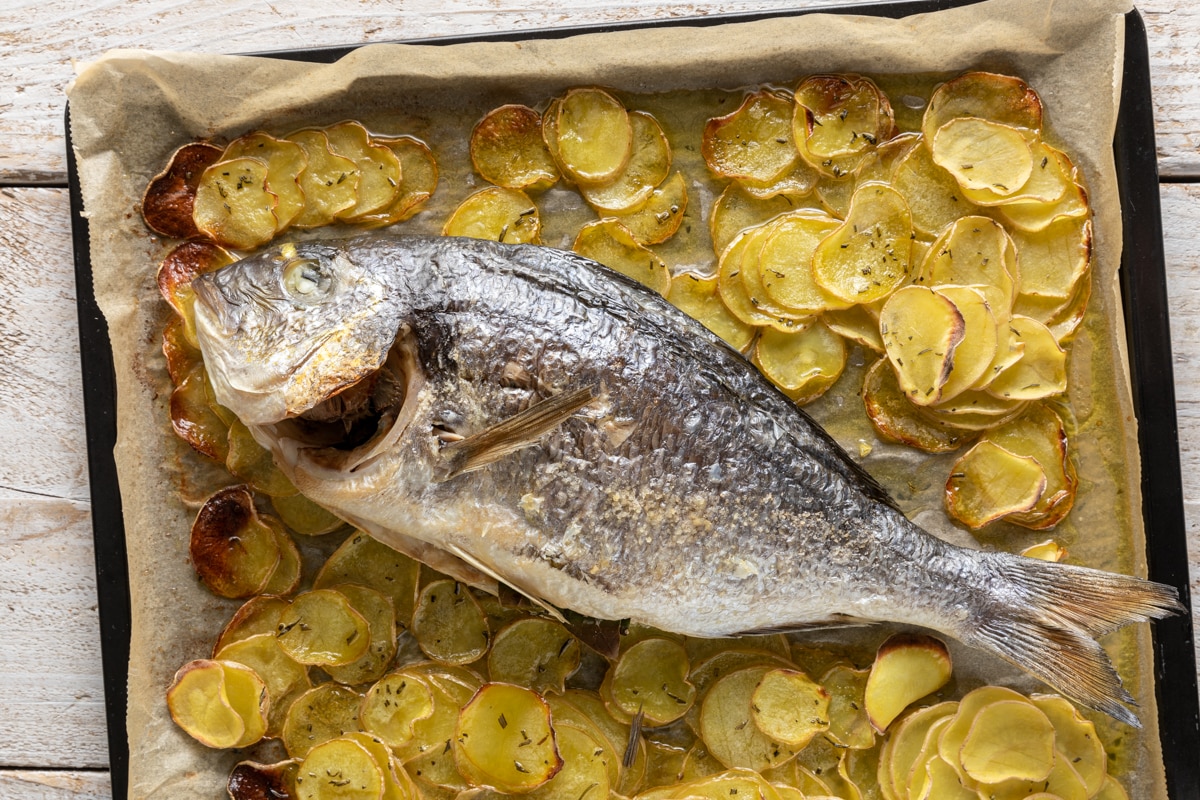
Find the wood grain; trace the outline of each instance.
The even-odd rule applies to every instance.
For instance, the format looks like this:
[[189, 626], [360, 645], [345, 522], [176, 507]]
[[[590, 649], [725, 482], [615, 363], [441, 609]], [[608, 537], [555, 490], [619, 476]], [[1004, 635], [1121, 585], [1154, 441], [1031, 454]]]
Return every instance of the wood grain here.
[[0, 770], [0, 797], [28, 800], [104, 800], [112, 796], [111, 780], [107, 771], [97, 771], [93, 772], [29, 770], [13, 771]]

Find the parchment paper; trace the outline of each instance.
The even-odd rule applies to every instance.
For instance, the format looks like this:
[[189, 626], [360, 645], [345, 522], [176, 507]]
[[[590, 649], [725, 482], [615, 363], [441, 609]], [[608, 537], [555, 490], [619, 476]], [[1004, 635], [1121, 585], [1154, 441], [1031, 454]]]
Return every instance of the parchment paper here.
[[[176, 147], [197, 138], [229, 139], [254, 128], [281, 134], [298, 127], [356, 117], [378, 132], [431, 132], [446, 109], [486, 109], [504, 102], [541, 103], [570, 86], [601, 84], [625, 93], [740, 87], [765, 83], [788, 86], [816, 72], [855, 71], [876, 75], [955, 72], [981, 68], [1018, 74], [1041, 94], [1054, 137], [1083, 169], [1095, 207], [1094, 307], [1071, 355], [1073, 424], [1082, 430], [1106, 425], [1110, 434], [1098, 451], [1077, 456], [1083, 486], [1075, 515], [1119, 530], [1101, 546], [1086, 537], [1078, 520], [1071, 553], [1075, 562], [1144, 575], [1136, 441], [1116, 280], [1121, 245], [1120, 214], [1111, 149], [1120, 79], [1126, 0], [990, 0], [977, 5], [899, 20], [823, 15], [705, 28], [678, 28], [589, 35], [554, 41], [437, 46], [367, 46], [332, 65], [180, 53], [115, 51], [82, 68], [70, 92], [72, 132], [89, 226], [96, 295], [109, 323], [119, 388], [117, 458], [128, 542], [134, 627], [129, 674], [130, 797], [220, 797], [230, 766], [247, 753], [217, 753], [194, 743], [169, 720], [163, 696], [175, 670], [190, 659], [208, 656], [216, 633], [238, 604], [215, 598], [198, 583], [187, 561], [187, 534], [199, 500], [224, 480], [170, 433], [166, 403], [171, 391], [158, 341], [167, 310], [154, 285], [155, 270], [170, 245], [149, 233], [140, 220], [139, 196]], [[1116, 766], [1133, 797], [1165, 797], [1153, 694], [1149, 633], [1144, 626], [1105, 641], [1137, 701], [1146, 731], [1137, 734], [1100, 719], [1105, 739], [1126, 738]], [[954, 646], [960, 687], [999, 677], [1036, 688], [1012, 670]], [[430, 141], [439, 158], [462, 156], [462, 143]], [[947, 536], [956, 530], [924, 513], [918, 521]], [[471, 187], [439, 187], [439, 194], [454, 200]], [[1105, 404], [1091, 395], [1093, 386], [1116, 395]]]

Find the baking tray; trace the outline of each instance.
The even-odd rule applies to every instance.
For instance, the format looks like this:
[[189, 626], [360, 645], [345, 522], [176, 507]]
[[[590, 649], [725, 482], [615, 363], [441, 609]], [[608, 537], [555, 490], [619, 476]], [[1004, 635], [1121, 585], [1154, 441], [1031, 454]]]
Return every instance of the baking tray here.
[[[1175, 587], [1184, 605], [1191, 608], [1157, 168], [1146, 29], [1136, 9], [1126, 14], [1123, 80], [1114, 151], [1122, 211], [1124, 244], [1119, 275], [1127, 337], [1134, 407], [1137, 417], [1149, 578]], [[112, 788], [114, 797], [127, 797], [129, 751], [126, 730], [127, 676], [131, 624], [128, 575], [122, 510], [113, 451], [116, 440], [115, 378], [107, 325], [93, 294], [88, 232], [71, 140], [68, 105], [66, 139], [94, 538]], [[1152, 622], [1156, 697], [1168, 795], [1173, 800], [1200, 800], [1200, 716], [1191, 614]], [[660, 27], [717, 25], [815, 13], [858, 14], [897, 18], [967, 5], [977, 0], [905, 0], [836, 7], [768, 11], [410, 40], [405, 43], [436, 44], [558, 38], [581, 34]], [[255, 53], [261, 56], [322, 63], [334, 62], [360, 45]]]

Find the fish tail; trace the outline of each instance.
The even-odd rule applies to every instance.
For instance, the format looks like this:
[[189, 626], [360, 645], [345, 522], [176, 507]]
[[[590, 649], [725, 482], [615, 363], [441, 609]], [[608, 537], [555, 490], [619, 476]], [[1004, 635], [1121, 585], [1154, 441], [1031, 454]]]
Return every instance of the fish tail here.
[[1185, 611], [1174, 587], [1099, 570], [998, 554], [995, 565], [999, 575], [1002, 596], [991, 602], [964, 639], [994, 652], [1082, 704], [1135, 727], [1142, 727], [1137, 717], [1125, 704], [1136, 706], [1102, 647], [1094, 638], [1128, 624], [1160, 618]]

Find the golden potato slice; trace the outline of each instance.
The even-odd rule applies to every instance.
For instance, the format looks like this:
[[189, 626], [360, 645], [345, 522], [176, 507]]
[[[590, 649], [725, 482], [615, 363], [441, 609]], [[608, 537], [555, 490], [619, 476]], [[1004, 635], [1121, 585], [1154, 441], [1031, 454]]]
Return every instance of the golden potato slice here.
[[286, 598], [269, 595], [257, 595], [247, 600], [236, 612], [220, 633], [213, 648], [214, 658], [220, 650], [231, 643], [266, 633], [275, 634], [280, 613], [290, 603]]
[[317, 745], [310, 750], [301, 764], [296, 783], [298, 800], [383, 800], [385, 780], [383, 771], [367, 749], [354, 740], [346, 738], [335, 738]]
[[1028, 142], [1031, 155], [1031, 175], [1017, 191], [1008, 192], [993, 188], [974, 189], [962, 187], [963, 196], [978, 206], [996, 206], [1017, 202], [1054, 203], [1063, 197], [1072, 182], [1072, 166], [1069, 160], [1059, 151], [1041, 141]]
[[884, 642], [878, 650], [866, 683], [864, 702], [866, 711], [874, 728], [882, 734], [909, 705], [945, 686], [952, 674], [952, 661], [945, 643], [934, 637], [918, 634], [895, 634]]
[[923, 411], [937, 414], [939, 419], [951, 419], [963, 416], [967, 416], [988, 418], [993, 426], [1001, 424], [1001, 420], [1007, 422], [1012, 412], [1027, 405], [1022, 401], [998, 398], [984, 391], [968, 390], [944, 402], [929, 407]]
[[526, 618], [515, 621], [502, 629], [496, 634], [487, 658], [488, 672], [491, 680], [525, 686], [543, 694], [549, 691], [561, 694], [565, 689], [565, 682], [579, 667], [581, 656], [580, 642], [558, 622], [542, 618]]
[[914, 146], [901, 156], [894, 165], [891, 181], [891, 186], [903, 196], [910, 210], [913, 227], [919, 233], [930, 236], [939, 236], [949, 224], [960, 218], [973, 213], [974, 206], [964, 195], [960, 186], [953, 176], [934, 162], [927, 146]]
[[389, 747], [399, 751], [414, 740], [416, 723], [429, 718], [434, 712], [433, 690], [423, 678], [410, 672], [398, 671], [384, 676], [371, 686], [363, 699], [358, 718], [362, 729], [380, 737]]
[[1020, 358], [991, 381], [986, 391], [996, 397], [1013, 400], [1033, 400], [1060, 394], [1066, 390], [1066, 352], [1058, 343], [1053, 333], [1043, 324], [1027, 317], [1016, 315], [1010, 320], [1009, 325], [1018, 341], [1024, 344], [1024, 350]]
[[628, 211], [612, 212], [611, 216], [620, 221], [630, 232], [636, 241], [644, 245], [660, 244], [674, 236], [682, 223], [687, 208], [688, 197], [682, 172], [676, 172], [673, 176], [651, 192], [650, 196], [643, 204]]
[[331, 151], [335, 154], [351, 160], [355, 165], [359, 179], [357, 184], [355, 204], [337, 213], [337, 218], [351, 220], [378, 212], [390, 205], [395, 199], [401, 179], [400, 163], [395, 153], [386, 146], [372, 142], [370, 135], [362, 125], [355, 121], [344, 121], [324, 128]]
[[598, 88], [579, 88], [568, 91], [561, 99], [557, 107], [555, 124], [557, 148], [550, 146], [551, 153], [556, 152], [560, 165], [571, 178], [581, 184], [600, 184], [614, 180], [628, 162], [633, 148], [633, 132], [628, 113], [622, 104], [606, 91]]
[[346, 595], [331, 589], [316, 589], [298, 595], [281, 614], [276, 634], [279, 644], [290, 657], [302, 664], [321, 666], [339, 666], [351, 663], [364, 654], [370, 643], [370, 630], [366, 619], [350, 603]]
[[487, 181], [503, 187], [534, 192], [544, 191], [557, 182], [559, 174], [553, 158], [542, 136], [542, 120], [537, 111], [523, 105], [509, 104], [492, 110], [477, 123], [471, 134], [469, 145], [470, 157], [475, 168]]
[[824, 736], [838, 748], [863, 749], [871, 748], [875, 742], [875, 733], [867, 716], [864, 700], [864, 693], [868, 674], [867, 670], [858, 670], [845, 663], [837, 663], [825, 670], [820, 679], [820, 683], [830, 695], [829, 710], [829, 726]]
[[1073, 505], [1078, 483], [1076, 471], [1069, 457], [1066, 430], [1061, 418], [1050, 408], [1041, 404], [1036, 404], [1019, 418], [988, 432], [987, 439], [1015, 454], [1035, 458], [1046, 473], [1047, 484], [1037, 504], [1027, 512], [1010, 515], [1009, 521], [1036, 530], [1044, 530], [1052, 527], [1065, 517]]
[[401, 166], [401, 182], [395, 198], [390, 205], [378, 212], [355, 218], [357, 223], [371, 225], [392, 225], [410, 218], [420, 211], [435, 191], [439, 178], [437, 163], [432, 151], [424, 142], [409, 136], [394, 137], [373, 137], [374, 143], [386, 146], [395, 154]]
[[1022, 700], [993, 702], [979, 709], [963, 742], [959, 755], [963, 771], [972, 778], [982, 783], [996, 783], [1010, 779], [1034, 781], [1045, 780], [1054, 765], [1055, 742], [1055, 729], [1044, 713], [1032, 703]]
[[389, 597], [395, 610], [397, 621], [405, 627], [409, 627], [416, 601], [420, 564], [413, 559], [392, 549], [362, 531], [355, 531], [326, 561], [314, 580], [313, 587], [317, 589], [348, 583], [355, 583], [369, 587]]
[[1082, 217], [1060, 217], [1042, 230], [1030, 233], [1014, 229], [1012, 236], [1020, 260], [1020, 280], [1018, 290], [1020, 294], [1065, 300], [1073, 296], [1078, 283], [1089, 271], [1092, 248], [1092, 225], [1090, 220]]
[[[558, 800], [558, 798], [609, 797], [609, 760], [617, 755], [601, 742], [600, 734], [568, 725], [557, 730], [555, 735], [563, 766], [551, 779], [541, 786], [521, 796], [535, 800]], [[479, 800], [501, 800], [509, 795], [485, 789], [475, 796]]]
[[1061, 562], [1066, 558], [1068, 551], [1058, 542], [1052, 539], [1049, 539], [1045, 541], [1026, 548], [1020, 552], [1020, 555], [1041, 560], [1055, 562]]
[[890, 184], [896, 163], [914, 147], [921, 145], [921, 138], [918, 133], [907, 132], [881, 142], [868, 153], [853, 175], [856, 189], [869, 182], [880, 182]]
[[169, 319], [164, 326], [161, 349], [165, 359], [168, 374], [174, 386], [178, 386], [187, 376], [192, 371], [201, 364], [202, 356], [199, 350], [187, 340], [183, 318], [175, 316]]
[[363, 697], [353, 690], [334, 682], [327, 682], [314, 687], [295, 699], [287, 712], [281, 732], [281, 740], [290, 757], [303, 759], [315, 746], [359, 729], [358, 714]]
[[1045, 779], [1034, 781], [1012, 779], [995, 783], [978, 783], [978, 791], [1000, 800], [1022, 800], [1042, 794], [1061, 800], [1087, 800], [1087, 791], [1082, 779], [1062, 753], [1055, 751], [1053, 768]]
[[[741, 255], [736, 277], [750, 304], [759, 312], [770, 317], [769, 325], [791, 332], [804, 329], [813, 321], [814, 315], [806, 311], [790, 309], [772, 299], [765, 288], [764, 277], [776, 278], [773, 276], [764, 276], [761, 258], [766, 241], [779, 230], [791, 215], [773, 220], [758, 228], [750, 230]], [[793, 255], [780, 248], [774, 251], [775, 255], [789, 258]], [[788, 324], [780, 326], [776, 320], [785, 320]], [[799, 270], [798, 262], [790, 264]]]
[[987, 375], [989, 368], [996, 363], [999, 337], [997, 320], [992, 313], [983, 293], [970, 286], [939, 286], [934, 291], [952, 302], [964, 320], [964, 336], [954, 351], [953, 363], [937, 405], [942, 408], [946, 403], [974, 386]]
[[[745, 258], [749, 252], [757, 259], [763, 239], [771, 230], [769, 224], [746, 229], [736, 236], [722, 254], [718, 264], [718, 276], [717, 293], [722, 302], [736, 318], [751, 326], [771, 326], [786, 330], [801, 330], [812, 322], [810, 317], [798, 318], [779, 316], [766, 312], [760, 299], [751, 297], [747, 290], [742, 271]], [[753, 264], [757, 270], [757, 260]]]
[[412, 632], [423, 653], [432, 659], [447, 664], [466, 664], [477, 660], [485, 654], [489, 646], [490, 636], [487, 618], [467, 586], [449, 579], [431, 582], [421, 592], [413, 615]]
[[220, 245], [240, 249], [252, 249], [272, 240], [278, 221], [274, 212], [279, 200], [266, 186], [268, 170], [266, 163], [252, 158], [240, 158], [213, 164], [204, 171], [197, 186], [193, 209], [193, 218], [198, 230]]
[[295, 778], [299, 770], [299, 760], [290, 759], [273, 764], [264, 764], [248, 761], [239, 762], [231, 772], [227, 786], [231, 800], [269, 800], [276, 798], [295, 796]]
[[907, 286], [895, 292], [883, 306], [880, 316], [880, 328], [887, 356], [895, 371], [900, 388], [912, 403], [923, 406], [932, 405], [939, 400], [953, 365], [954, 351], [965, 335], [965, 325], [962, 315], [949, 299], [925, 287]]
[[1028, 511], [1035, 506], [1047, 483], [1046, 473], [1036, 460], [1027, 456], [1018, 456], [989, 441], [985, 440], [978, 443], [954, 464], [945, 492], [945, 504], [948, 515], [973, 529], [978, 529], [1009, 514]]
[[878, 320], [867, 306], [856, 305], [846, 309], [834, 309], [824, 312], [821, 316], [821, 321], [835, 333], [876, 353], [884, 353], [884, 347], [878, 325]]
[[189, 552], [193, 566], [201, 580], [212, 591], [222, 597], [247, 597], [263, 590], [280, 559], [279, 546], [272, 529], [259, 518], [248, 486], [238, 485], [220, 490], [206, 500], [192, 525]]
[[343, 738], [356, 742], [369, 752], [372, 758], [383, 774], [384, 786], [381, 800], [409, 800], [417, 795], [417, 788], [402, 766], [396, 760], [385, 743], [377, 737], [366, 732], [352, 732], [345, 734]]
[[806, 78], [795, 90], [794, 136], [798, 142], [801, 138], [810, 154], [822, 159], [862, 153], [890, 135], [894, 125], [891, 106], [886, 97], [871, 80], [855, 75], [817, 75]]
[[290, 134], [283, 138], [298, 145], [304, 150], [308, 165], [300, 175], [299, 182], [305, 197], [305, 209], [291, 222], [295, 228], [313, 228], [330, 224], [347, 210], [355, 207], [358, 201], [359, 168], [352, 159], [334, 153], [325, 132], [317, 129], [304, 129]]
[[476, 785], [491, 787], [503, 792], [527, 792], [544, 784], [562, 769], [564, 762], [558, 751], [549, 708], [537, 693], [521, 687], [499, 683], [490, 683], [484, 685], [461, 711], [454, 733], [454, 759], [460, 771]]
[[900, 389], [893, 370], [886, 358], [881, 358], [869, 368], [864, 379], [862, 396], [868, 417], [875, 429], [884, 439], [915, 447], [925, 452], [934, 453], [952, 452], [971, 438], [971, 434], [936, 421], [920, 413]]
[[948, 701], [916, 710], [901, 718], [887, 740], [881, 753], [879, 774], [881, 789], [885, 795], [899, 798], [907, 796], [908, 778], [924, 747], [928, 734], [940, 720], [951, 718], [957, 713], [959, 702]]
[[615, 716], [632, 718], [640, 713], [643, 717], [643, 724], [649, 727], [665, 725], [683, 716], [695, 701], [695, 687], [686, 679], [691, 668], [683, 645], [669, 639], [649, 638], [638, 642], [622, 654], [610, 672], [611, 680], [608, 692], [611, 702], [611, 708]]
[[788, 198], [776, 196], [769, 199], [760, 199], [748, 193], [741, 183], [733, 182], [728, 185], [713, 205], [709, 218], [709, 229], [713, 244], [715, 254], [719, 257], [736, 236], [745, 229], [757, 226], [792, 210], [794, 205]]
[[927, 145], [932, 144], [933, 137], [944, 125], [956, 118], [973, 117], [1000, 123], [1026, 132], [1030, 140], [1036, 138], [1042, 128], [1042, 104], [1036, 92], [1027, 84], [1018, 78], [987, 72], [968, 72], [939, 86], [931, 97], [922, 121], [922, 131]]
[[923, 764], [923, 778], [920, 782], [920, 790], [914, 789], [914, 783], [910, 783], [909, 797], [914, 799], [919, 798], [936, 798], [947, 800], [978, 800], [979, 795], [973, 787], [976, 784], [965, 785], [963, 780], [952, 767], [935, 754]]
[[275, 209], [277, 234], [287, 228], [305, 207], [305, 197], [299, 183], [299, 177], [307, 166], [307, 154], [298, 144], [273, 137], [263, 132], [252, 132], [232, 141], [226, 148], [221, 160], [226, 161], [244, 157], [254, 158], [267, 164], [266, 187], [279, 198]]
[[1011, 202], [995, 207], [998, 216], [1011, 227], [1029, 232], [1039, 231], [1061, 217], [1086, 217], [1090, 212], [1090, 205], [1086, 190], [1081, 183], [1078, 171], [1071, 167], [1072, 179], [1061, 197], [1055, 202]]
[[196, 451], [223, 464], [228, 454], [228, 424], [210, 407], [208, 381], [203, 362], [195, 364], [173, 391], [168, 404], [173, 431]]
[[561, 737], [562, 729], [568, 727], [584, 732], [595, 741], [599, 748], [603, 750], [601, 757], [605, 759], [607, 770], [607, 779], [610, 785], [617, 786], [621, 781], [624, 768], [622, 764], [623, 751], [630, 745], [628, 733], [620, 743], [622, 750], [618, 751], [613, 743], [595, 723], [580, 708], [564, 698], [563, 694], [544, 694], [543, 698], [551, 710], [552, 724], [556, 732], [560, 734], [560, 753], [569, 763]]
[[967, 216], [957, 220], [932, 244], [921, 267], [917, 282], [928, 286], [949, 285], [979, 285], [997, 287], [1009, 301], [999, 300], [988, 303], [994, 314], [1003, 314], [1012, 301], [1019, 281], [1016, 250], [1011, 238], [1002, 226], [989, 218], [978, 216]]
[[222, 150], [214, 145], [201, 142], [194, 142], [178, 148], [172, 155], [167, 167], [150, 181], [143, 196], [141, 207], [145, 223], [152, 230], [167, 237], [184, 239], [201, 235], [193, 216], [194, 202], [199, 182], [204, 171], [222, 158]]
[[256, 743], [262, 739], [267, 729], [267, 719], [270, 708], [270, 697], [263, 679], [251, 667], [232, 661], [218, 661], [224, 674], [224, 690], [230, 706], [244, 722], [243, 734], [233, 746], [238, 747], [246, 747]]
[[851, 173], [841, 173], [835, 177], [822, 176], [815, 187], [815, 195], [823, 209], [841, 221], [848, 213], [856, 183]]
[[1107, 754], [1094, 725], [1090, 720], [1084, 718], [1070, 701], [1058, 695], [1032, 695], [1029, 700], [1047, 716], [1055, 730], [1055, 748], [1068, 762], [1084, 783], [1088, 798], [1096, 795], [1104, 785], [1107, 769]]
[[989, 430], [1017, 418], [1029, 405], [1028, 401], [1006, 401], [1006, 405], [987, 409], [985, 413], [979, 413], [971, 410], [971, 404], [977, 394], [995, 401], [991, 396], [981, 392], [970, 391], [950, 400], [946, 408], [936, 408], [932, 407], [919, 409], [920, 413], [935, 421], [963, 431], [978, 432]]
[[721, 177], [762, 182], [770, 182], [784, 174], [798, 157], [792, 131], [793, 101], [779, 92], [763, 89], [747, 95], [738, 109], [724, 116], [709, 119], [704, 128], [701, 149], [706, 164], [713, 173]]
[[1092, 800], [1129, 800], [1127, 793], [1121, 784], [1112, 776], [1108, 774], [1105, 778], [1100, 790], [1093, 796]]
[[853, 303], [869, 303], [884, 298], [909, 278], [913, 231], [909, 210], [902, 196], [884, 183], [868, 183], [856, 188], [845, 221], [821, 241], [813, 254], [812, 267], [815, 282], [820, 288], [845, 301]]
[[522, 191], [497, 187], [488, 187], [469, 196], [457, 207], [442, 229], [442, 234], [446, 236], [461, 236], [510, 243], [538, 243], [540, 239], [541, 221], [536, 205]]
[[755, 328], [746, 324], [733, 315], [717, 295], [717, 278], [703, 278], [688, 272], [673, 277], [667, 297], [668, 301], [698, 321], [736, 350], [743, 351], [749, 346], [755, 335]]
[[262, 679], [270, 699], [266, 735], [279, 736], [287, 713], [295, 699], [312, 687], [306, 668], [289, 658], [278, 645], [273, 632], [268, 632], [231, 642], [217, 651], [213, 657], [219, 660], [241, 664], [250, 669]]
[[657, 255], [640, 243], [621, 222], [615, 219], [604, 219], [584, 225], [572, 246], [575, 252], [618, 272], [665, 296], [670, 290], [671, 276], [665, 264]]
[[629, 161], [614, 179], [604, 184], [594, 185], [580, 184], [580, 192], [589, 205], [599, 212], [621, 212], [635, 209], [647, 201], [653, 192], [669, 175], [672, 162], [672, 153], [666, 136], [656, 119], [646, 112], [636, 111], [629, 114], [629, 119], [632, 129], [632, 151]]
[[283, 523], [292, 531], [307, 536], [317, 536], [327, 534], [339, 529], [346, 524], [343, 520], [322, 508], [301, 494], [270, 498], [272, 507]]
[[245, 425], [238, 418], [232, 418], [229, 425], [228, 442], [228, 451], [225, 461], [226, 467], [233, 476], [245, 482], [258, 492], [271, 496], [285, 496], [298, 493], [296, 488], [275, 464], [272, 454], [258, 443]]
[[[839, 227], [837, 221], [828, 216], [802, 211], [784, 216], [770, 223], [756, 260], [764, 293], [762, 300], [779, 305], [785, 310], [804, 315], [821, 313], [828, 310], [848, 307], [852, 304], [826, 291], [815, 281], [813, 269], [814, 256], [821, 241]], [[752, 251], [747, 250], [745, 258], [751, 257]]]
[[[619, 755], [620, 776], [617, 782], [610, 782], [613, 788], [627, 795], [631, 795], [640, 783], [647, 767], [648, 755], [643, 737], [631, 738], [630, 726], [613, 718], [608, 712], [602, 699], [595, 693], [577, 689], [568, 689], [563, 698], [581, 712], [607, 740], [613, 751]], [[628, 754], [633, 756], [631, 763], [625, 763]], [[548, 699], [553, 707], [554, 698]]]
[[752, 360], [765, 376], [797, 403], [804, 404], [817, 398], [832, 386], [844, 370], [847, 356], [844, 341], [820, 322], [797, 333], [785, 333], [772, 328], [763, 330], [755, 348]]
[[702, 700], [700, 715], [700, 733], [711, 755], [728, 767], [742, 767], [759, 771], [780, 765], [794, 757], [797, 750], [762, 733], [752, 721], [751, 699], [755, 689], [771, 668], [763, 666], [751, 666], [729, 673], [714, 682]]
[[301, 576], [301, 557], [295, 542], [280, 522], [272, 517], [264, 515], [259, 519], [273, 531], [280, 554], [279, 560], [263, 591], [270, 595], [288, 595], [298, 587]]
[[191, 287], [191, 281], [200, 274], [217, 270], [234, 262], [234, 257], [224, 249], [210, 242], [193, 241], [183, 243], [172, 250], [160, 265], [157, 274], [157, 284], [162, 295], [177, 313], [184, 323], [184, 335], [189, 344], [198, 349], [198, 341], [196, 337], [193, 307], [195, 297]]
[[794, 206], [794, 201], [809, 195], [816, 186], [821, 176], [819, 172], [801, 158], [797, 158], [782, 174], [768, 181], [761, 181], [745, 178], [736, 181], [747, 194], [755, 199], [764, 200], [785, 196], [793, 201], [788, 207]]
[[236, 747], [246, 733], [246, 722], [230, 703], [226, 683], [226, 672], [219, 661], [198, 660], [187, 663], [177, 671], [166, 695], [168, 708], [173, 720], [190, 736], [206, 746], [216, 748]]
[[379, 680], [387, 671], [398, 650], [395, 613], [390, 598], [375, 590], [356, 584], [342, 584], [332, 588], [344, 595], [349, 601], [352, 608], [364, 617], [367, 623], [369, 642], [368, 649], [356, 660], [344, 665], [331, 665], [323, 668], [336, 681], [349, 685], [355, 685]]
[[1001, 196], [1013, 195], [1030, 179], [1033, 167], [1033, 156], [1025, 136], [1014, 128], [984, 119], [972, 117], [958, 117], [949, 121], [936, 132], [930, 145], [933, 161], [952, 175], [965, 190], [985, 190]]
[[830, 693], [803, 673], [795, 670], [775, 669], [764, 674], [751, 696], [751, 716], [754, 723], [763, 734], [772, 739], [797, 748], [805, 747], [813, 737], [829, 728]]
[[638, 800], [679, 800], [685, 798], [689, 800], [726, 800], [745, 797], [766, 800], [782, 800], [779, 791], [756, 772], [749, 769], [735, 768], [673, 786], [668, 786], [642, 793], [637, 796]]

